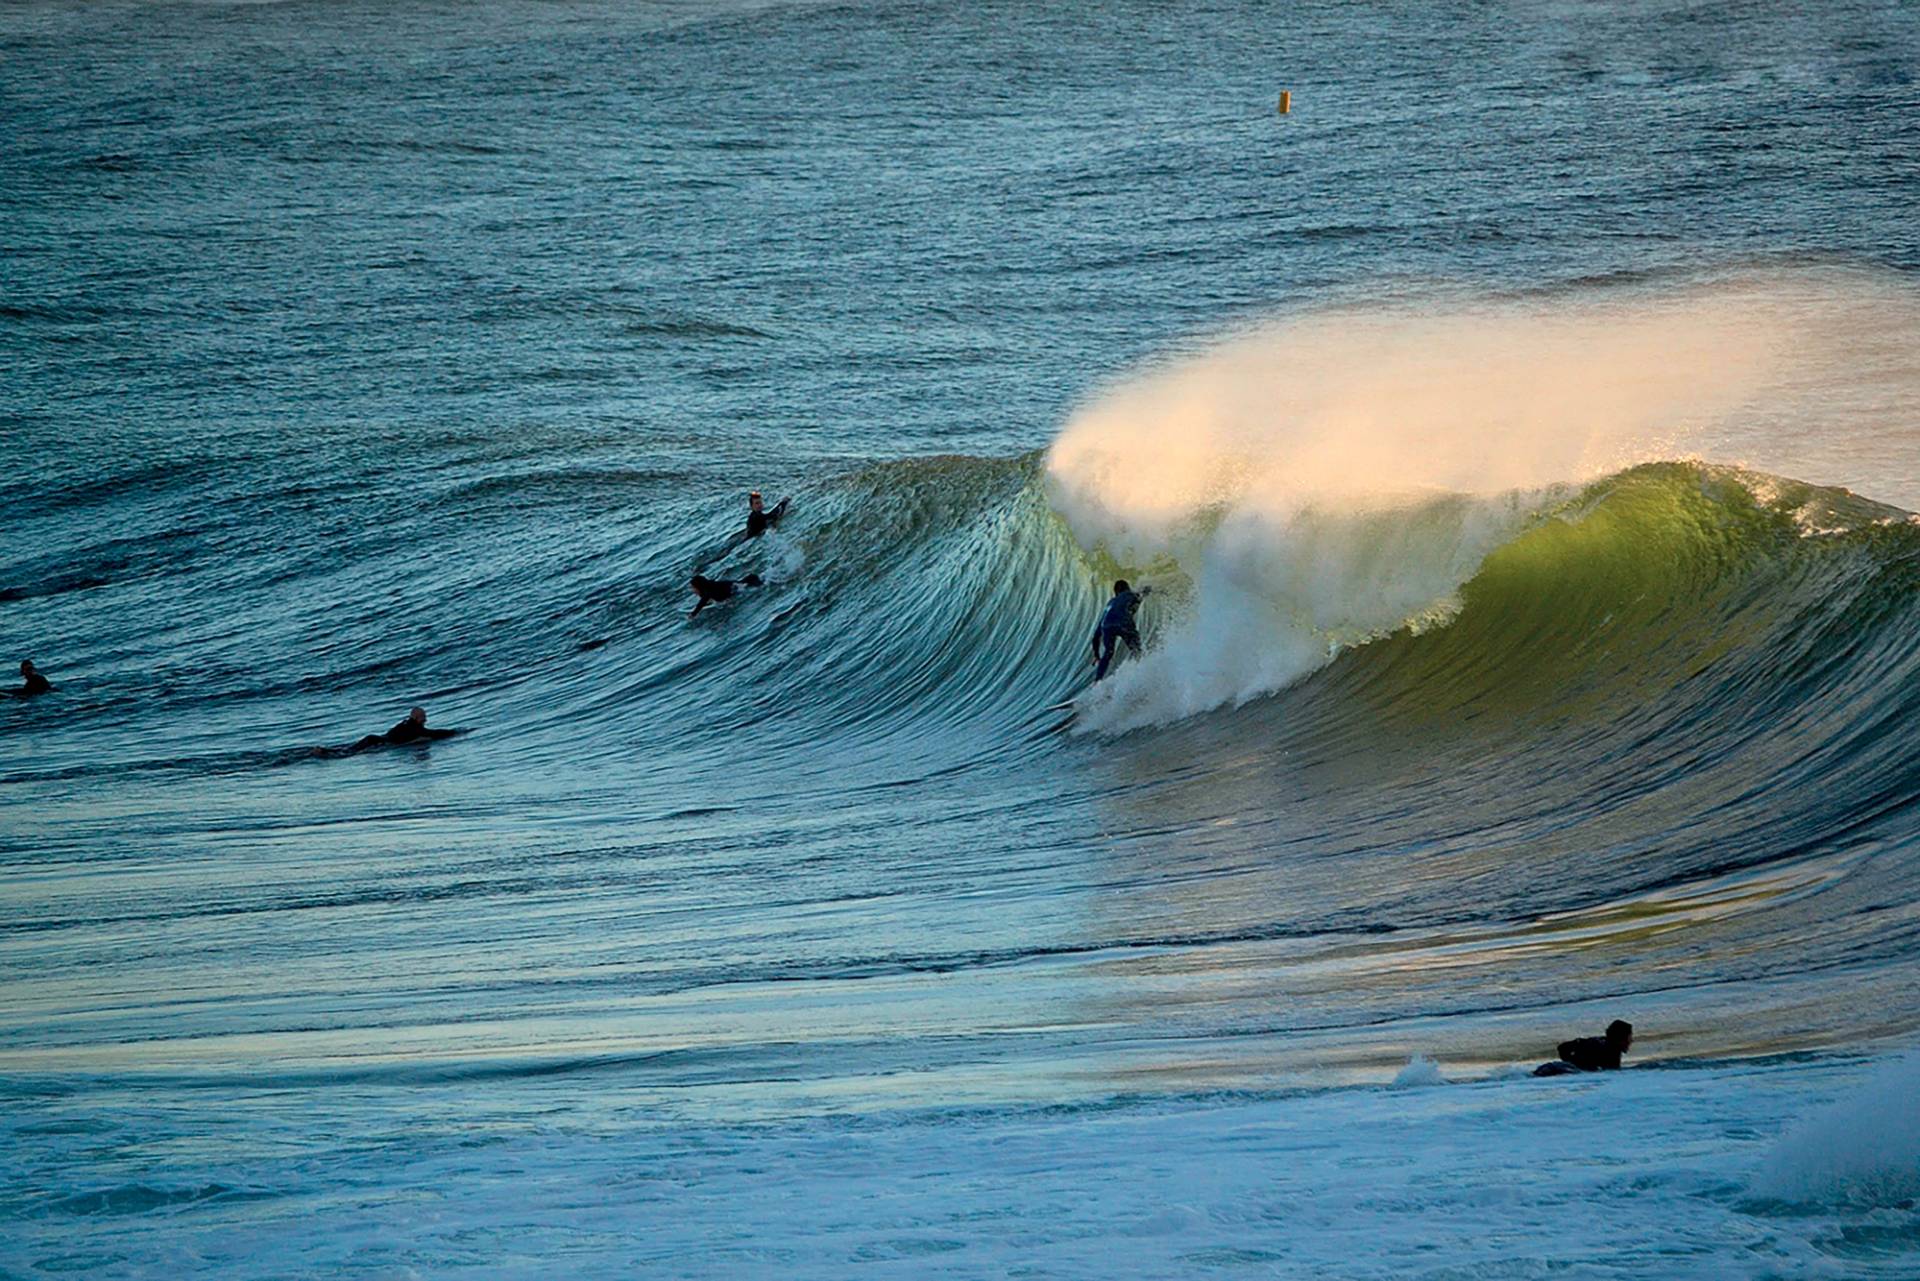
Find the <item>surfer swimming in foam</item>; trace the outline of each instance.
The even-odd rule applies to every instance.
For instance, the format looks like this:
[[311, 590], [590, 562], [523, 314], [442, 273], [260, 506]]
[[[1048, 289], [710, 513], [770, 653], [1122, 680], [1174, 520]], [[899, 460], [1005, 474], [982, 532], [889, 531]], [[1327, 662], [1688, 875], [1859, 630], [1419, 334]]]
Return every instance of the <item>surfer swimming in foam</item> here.
[[1125, 579], [1114, 583], [1114, 594], [1106, 605], [1092, 638], [1092, 660], [1097, 664], [1095, 682], [1102, 680], [1107, 674], [1119, 642], [1124, 641], [1135, 656], [1141, 654], [1141, 644], [1134, 617], [1142, 599], [1152, 591], [1151, 586], [1144, 586], [1136, 593]]
[[1532, 1074], [1537, 1077], [1548, 1077], [1596, 1071], [1621, 1069], [1623, 1056], [1631, 1046], [1633, 1035], [1632, 1025], [1624, 1020], [1615, 1020], [1606, 1027], [1604, 1036], [1578, 1038], [1561, 1043], [1557, 1047], [1558, 1060], [1540, 1065]]
[[730, 600], [740, 588], [761, 586], [763, 581], [758, 574], [749, 574], [740, 580], [712, 579], [696, 573], [689, 579], [689, 585], [699, 598], [689, 615], [690, 619], [697, 616], [707, 605]]

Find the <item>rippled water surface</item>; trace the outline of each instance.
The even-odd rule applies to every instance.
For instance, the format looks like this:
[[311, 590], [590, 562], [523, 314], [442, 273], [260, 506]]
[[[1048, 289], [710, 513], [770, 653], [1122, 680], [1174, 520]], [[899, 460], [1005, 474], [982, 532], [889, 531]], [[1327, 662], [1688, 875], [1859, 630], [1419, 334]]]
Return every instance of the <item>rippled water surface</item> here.
[[[1513, 1208], [1514, 1258], [1550, 1264], [1566, 1202], [1667, 1198], [1636, 1227], [1667, 1243], [1623, 1274], [1699, 1257], [1758, 1275], [1902, 1274], [1920, 1238], [1897, 1194], [1796, 1219], [1742, 1181], [1789, 1120], [1872, 1076], [1853, 1064], [1920, 1027], [1916, 748], [1920, 473], [1920, 14], [1910, 6], [1035, 4], [49, 4], [0, 12], [1, 659], [35, 658], [56, 691], [0, 706], [0, 1088], [19, 1164], [0, 1197], [1, 1272], [118, 1275], [625, 1275], [633, 1226], [673, 1221], [710, 1246], [765, 1168], [850, 1217], [803, 1247], [777, 1213], [740, 1227], [736, 1252], [642, 1260], [653, 1273], [975, 1275], [1110, 1268], [1059, 1243], [1115, 1228], [1077, 1175], [1195, 1140], [1115, 1215], [1181, 1247], [1136, 1256], [1144, 1275], [1400, 1275], [1487, 1262], [1464, 1238], [1370, 1271], [1312, 1215], [1177, 1172], [1283, 1161], [1360, 1216], [1381, 1211], [1335, 1171], [1392, 1159], [1395, 1120], [1495, 1190], [1544, 1161], [1523, 1119], [1543, 1096], [1503, 1073], [1622, 1013], [1641, 1028], [1634, 1059], [1676, 1068], [1617, 1096], [1647, 1166]], [[850, 1162], [885, 1161], [948, 1190], [938, 1219], [1013, 1213], [963, 1180], [994, 1146], [1061, 1154], [1011, 1244], [865, 1217]], [[1147, 656], [1089, 695], [1085, 636], [1114, 575], [1148, 580]], [[1412, 1242], [1468, 1210], [1410, 1178], [1391, 1211]], [[520, 1179], [566, 1240], [489, 1236]], [[348, 754], [418, 702], [456, 738]], [[1378, 1092], [1418, 1052], [1476, 1083], [1458, 1094]], [[794, 498], [775, 534], [736, 543], [747, 488]], [[688, 621], [693, 570], [768, 582]], [[1608, 1098], [1584, 1084], [1566, 1140], [1605, 1146]], [[353, 1215], [390, 1233], [432, 1220], [431, 1249], [322, 1230]]]

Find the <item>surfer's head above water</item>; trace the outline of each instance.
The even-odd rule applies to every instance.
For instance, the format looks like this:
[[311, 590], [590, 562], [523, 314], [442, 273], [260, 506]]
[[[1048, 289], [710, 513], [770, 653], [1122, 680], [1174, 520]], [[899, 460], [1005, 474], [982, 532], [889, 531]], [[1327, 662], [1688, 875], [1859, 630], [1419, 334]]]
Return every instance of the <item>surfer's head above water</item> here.
[[427, 713], [423, 706], [414, 706], [409, 709], [405, 718], [383, 734], [365, 736], [354, 745], [352, 750], [359, 751], [386, 745], [412, 743], [451, 737], [461, 731], [449, 729], [434, 729], [427, 726]]
[[785, 499], [769, 508], [765, 505], [761, 491], [755, 490], [748, 493], [749, 509], [744, 530], [744, 537], [757, 537], [773, 527], [785, 514], [789, 500]]
[[1113, 590], [1114, 594], [1117, 595], [1128, 592], [1130, 588], [1128, 581], [1124, 579], [1120, 579], [1115, 582]]
[[1557, 1048], [1558, 1060], [1540, 1065], [1532, 1074], [1538, 1077], [1549, 1077], [1596, 1071], [1617, 1070], [1622, 1066], [1622, 1058], [1632, 1045], [1633, 1025], [1623, 1020], [1615, 1020], [1606, 1027], [1603, 1037], [1580, 1038], [1560, 1043]]
[[386, 741], [397, 743], [413, 742], [431, 739], [441, 739], [453, 736], [459, 730], [428, 728], [427, 723], [427, 712], [422, 706], [410, 707], [407, 717], [384, 735]]
[[413, 706], [409, 710], [405, 718], [384, 735], [386, 741], [398, 743], [417, 741], [423, 738], [445, 736], [445, 731], [429, 730], [426, 725], [427, 717], [426, 710], [420, 706]]

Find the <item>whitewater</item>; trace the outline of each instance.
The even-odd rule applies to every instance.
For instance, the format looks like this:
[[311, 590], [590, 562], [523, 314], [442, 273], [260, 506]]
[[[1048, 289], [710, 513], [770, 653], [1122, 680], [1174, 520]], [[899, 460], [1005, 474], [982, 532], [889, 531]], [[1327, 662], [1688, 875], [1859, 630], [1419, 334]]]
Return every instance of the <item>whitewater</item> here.
[[[1748, 279], [1670, 296], [1310, 312], [1126, 384], [1079, 412], [1047, 453], [1052, 500], [1081, 542], [1129, 565], [1170, 564], [1189, 602], [1153, 660], [1102, 691], [1087, 723], [1107, 728], [1154, 722], [1271, 693], [1323, 663], [1340, 645], [1449, 620], [1460, 589], [1491, 551], [1547, 516], [1580, 518], [1590, 505], [1567, 502], [1580, 486], [1635, 464], [1671, 459], [1746, 459], [1790, 475], [1821, 475], [1828, 461], [1752, 419], [1754, 405], [1799, 424], [1821, 413], [1809, 391], [1865, 373], [1851, 335], [1914, 333], [1920, 321], [1910, 298], [1870, 280], [1817, 282]], [[1831, 424], [1856, 440], [1868, 423]]]
[[[1708, 11], [1646, 2], [1541, 13], [1209, 5], [665, 4], [29, 3], [0, 12], [0, 287], [0, 660], [35, 659], [55, 690], [0, 707], [0, 1277], [1911, 1277], [1920, 1267], [1920, 859], [1920, 244], [1912, 217], [1920, 17], [1899, 3]], [[1148, 584], [1142, 654], [1091, 686], [1088, 633], [1115, 578]], [[1618, 1017], [1637, 1027], [1627, 1072], [1537, 1081], [1531, 1067]], [[350, 753], [417, 703], [457, 738]], [[689, 620], [693, 571], [767, 584]], [[749, 488], [794, 506], [766, 538], [735, 540]]]

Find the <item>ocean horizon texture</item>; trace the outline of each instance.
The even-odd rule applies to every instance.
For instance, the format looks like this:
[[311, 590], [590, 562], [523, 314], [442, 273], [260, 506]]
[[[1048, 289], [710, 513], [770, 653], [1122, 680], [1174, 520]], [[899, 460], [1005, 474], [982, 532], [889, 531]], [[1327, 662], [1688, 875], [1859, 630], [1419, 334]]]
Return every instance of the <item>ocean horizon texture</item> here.
[[[0, 1278], [1914, 1278], [1920, 1267], [1920, 298], [1920, 7], [1897, 2], [1467, 4], [306, 0], [224, 3], [14, 1], [0, 11], [0, 660], [35, 660], [54, 689], [0, 707]], [[1092, 687], [1088, 634], [1117, 576], [1145, 584], [1143, 650]], [[1537, 1081], [1532, 1067], [1619, 1017], [1637, 1028], [1624, 1072]], [[419, 704], [452, 738], [352, 751]], [[690, 574], [764, 581], [690, 620]], [[765, 537], [739, 539], [749, 488], [793, 505]]]

